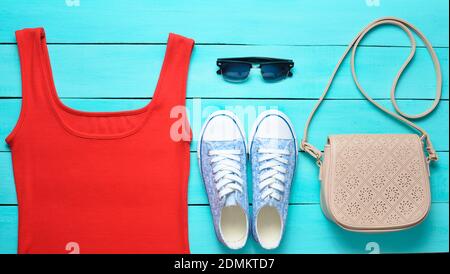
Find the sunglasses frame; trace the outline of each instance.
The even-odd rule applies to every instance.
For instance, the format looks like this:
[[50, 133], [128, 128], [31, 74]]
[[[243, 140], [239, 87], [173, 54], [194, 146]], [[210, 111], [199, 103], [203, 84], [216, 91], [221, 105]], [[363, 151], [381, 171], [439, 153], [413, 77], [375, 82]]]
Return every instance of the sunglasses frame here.
[[[219, 75], [222, 75], [222, 65], [225, 63], [236, 63], [247, 64], [251, 65], [251, 69], [255, 64], [259, 64], [260, 65], [256, 68], [261, 68], [262, 65], [271, 64], [287, 64], [289, 69], [287, 74], [286, 77], [290, 77], [294, 74], [290, 71], [294, 67], [294, 63], [293, 60], [287, 59], [274, 58], [266, 57], [238, 57], [236, 58], [218, 58], [216, 62], [216, 63], [219, 68], [216, 73]], [[247, 77], [243, 79], [243, 81], [247, 79], [248, 77], [247, 75]]]

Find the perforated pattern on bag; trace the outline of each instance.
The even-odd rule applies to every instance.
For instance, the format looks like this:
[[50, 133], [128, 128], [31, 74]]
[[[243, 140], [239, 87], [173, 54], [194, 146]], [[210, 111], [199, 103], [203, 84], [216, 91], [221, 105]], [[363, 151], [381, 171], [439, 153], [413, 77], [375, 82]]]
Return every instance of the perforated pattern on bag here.
[[326, 177], [329, 190], [324, 195], [331, 195], [331, 199], [325, 198], [331, 202], [327, 205], [337, 221], [346, 226], [356, 229], [393, 229], [418, 222], [425, 216], [429, 208], [430, 199], [429, 180], [421, 142], [417, 135], [338, 135], [330, 137], [330, 143], [333, 150], [331, 163], [334, 167]]

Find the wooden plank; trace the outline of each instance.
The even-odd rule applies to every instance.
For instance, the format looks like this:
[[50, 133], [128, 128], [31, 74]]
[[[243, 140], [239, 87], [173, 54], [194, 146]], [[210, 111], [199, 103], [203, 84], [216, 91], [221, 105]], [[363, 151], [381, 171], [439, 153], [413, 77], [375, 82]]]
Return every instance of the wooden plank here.
[[[319, 203], [319, 196], [320, 190], [317, 175], [318, 171], [314, 163], [304, 153], [300, 153], [299, 160], [291, 192], [290, 203], [298, 204], [303, 203]], [[433, 202], [449, 202], [449, 152], [442, 152], [440, 155], [440, 161], [431, 165], [431, 190]], [[17, 204], [13, 173], [10, 154], [9, 152], [0, 152], [0, 204]], [[188, 204], [209, 204], [199, 170], [196, 152], [192, 152], [191, 157], [190, 176], [189, 180], [188, 199]], [[250, 189], [249, 197], [251, 197], [251, 187]], [[248, 182], [251, 186], [251, 182], [249, 178]], [[248, 177], [251, 178], [249, 173]]]
[[[382, 113], [367, 101], [359, 100], [329, 100], [324, 102], [314, 119], [310, 129], [309, 142], [320, 148], [324, 147], [328, 134], [375, 133], [413, 133], [413, 131], [396, 120]], [[188, 102], [187, 106], [191, 113], [191, 124], [194, 134], [194, 144], [195, 148], [201, 126], [208, 115], [214, 111], [224, 109], [233, 111], [242, 120], [245, 130], [249, 132], [258, 114], [266, 109], [277, 109], [283, 112], [291, 119], [298, 138], [302, 138], [304, 125], [311, 110], [316, 101], [308, 100], [222, 100], [206, 100], [195, 99]], [[429, 116], [414, 122], [427, 130], [432, 139], [434, 145], [437, 150], [448, 151], [449, 124], [448, 119], [449, 106], [448, 101], [441, 101], [440, 106]], [[412, 100], [399, 101], [399, 106], [407, 112], [417, 113], [426, 109], [432, 101]], [[390, 102], [386, 100], [379, 103], [392, 110]], [[203, 119], [200, 119], [200, 112]]]
[[[318, 178], [318, 169], [314, 162], [304, 153], [300, 153], [296, 171], [293, 182], [290, 197], [290, 204], [316, 204], [320, 203], [320, 184]], [[431, 175], [430, 184], [433, 202], [449, 202], [449, 152], [441, 152], [439, 161], [430, 166]], [[198, 165], [196, 153], [191, 153], [191, 166], [190, 171], [188, 204], [208, 204], [208, 200]], [[251, 186], [251, 173], [248, 169], [248, 185]], [[249, 196], [251, 201], [251, 187], [249, 187]]]
[[[190, 68], [187, 97], [193, 98], [318, 98], [326, 84], [337, 62], [346, 47], [338, 46], [309, 47], [305, 46], [207, 46], [199, 45], [195, 47]], [[152, 96], [163, 60], [165, 45], [50, 45], [49, 50], [53, 67], [55, 82], [60, 96], [66, 98], [135, 98]], [[358, 51], [357, 64], [358, 76], [365, 89], [375, 98], [389, 98], [390, 85], [394, 76], [409, 52], [409, 48], [365, 47]], [[242, 84], [232, 84], [223, 80], [221, 76], [217, 75], [215, 62], [218, 57], [255, 56], [273, 56], [293, 59], [295, 64], [293, 77], [275, 84], [264, 83], [258, 70], [253, 70], [250, 79]], [[430, 99], [435, 97], [435, 78], [433, 66], [426, 49], [419, 48], [413, 62], [398, 86], [397, 97], [403, 99]], [[21, 97], [21, 80], [18, 55], [16, 45], [1, 45], [0, 50], [0, 97]], [[349, 99], [359, 99], [363, 98], [354, 84], [347, 59], [336, 79], [328, 98]], [[443, 73], [443, 98], [448, 100], [448, 48], [437, 48]]]
[[[340, 1], [332, 4], [326, 0], [294, 1], [285, 1], [281, 4], [273, 1], [249, 1], [229, 0], [226, 4], [201, 0], [183, 1], [170, 0], [162, 1], [134, 1], [132, 3], [116, 0], [86, 1], [80, 0], [78, 6], [66, 4], [74, 1], [3, 0], [0, 12], [0, 42], [14, 42], [14, 30], [26, 27], [45, 26], [49, 42], [66, 43], [76, 43], [85, 42], [94, 43], [117, 42], [140, 43], [145, 42], [158, 43], [165, 42], [167, 33], [174, 32], [195, 38], [199, 43], [279, 44], [298, 45], [348, 44], [357, 32], [374, 19], [388, 15], [396, 16], [409, 21], [423, 31], [436, 46], [448, 46], [449, 35], [448, 12], [448, 0], [422, 1], [417, 0], [377, 1], [356, 0], [350, 1]], [[366, 43], [379, 44], [404, 45], [408, 43], [407, 38], [396, 29], [391, 29], [369, 36]]]
[[[342, 133], [412, 133], [410, 129], [391, 118], [387, 117], [364, 100], [329, 100], [324, 103], [312, 125], [310, 133], [310, 141], [321, 149], [326, 141], [326, 136], [331, 133], [335, 134]], [[242, 121], [247, 132], [248, 132], [258, 114], [264, 110], [271, 109], [278, 109], [284, 112], [291, 118], [298, 137], [301, 138], [304, 124], [310, 111], [315, 103], [315, 100], [277, 100], [203, 99], [187, 100], [187, 105], [194, 136], [192, 144], [192, 150], [196, 149], [197, 138], [203, 123], [209, 114], [216, 110], [225, 109], [234, 111]], [[441, 151], [448, 151], [449, 145], [449, 115], [449, 101], [442, 101], [439, 107], [429, 117], [418, 120], [417, 124], [426, 129], [432, 138], [435, 148]], [[65, 103], [73, 108], [91, 111], [105, 111], [129, 109], [134, 109], [146, 104], [148, 100], [139, 99], [133, 100], [97, 99], [64, 99]], [[2, 120], [0, 124], [0, 139], [4, 139], [11, 130], [16, 122], [20, 109], [20, 99], [3, 99], [0, 108], [0, 116]], [[424, 110], [432, 102], [425, 100], [405, 100], [398, 103], [406, 112], [416, 112]], [[4, 142], [0, 144], [0, 151], [6, 151], [10, 148]], [[390, 101], [383, 101], [383, 105], [389, 105]], [[355, 113], [359, 114], [356, 118]]]
[[[235, 251], [228, 249], [218, 242], [214, 233], [209, 206], [189, 206], [189, 239], [192, 253], [367, 253], [366, 248], [367, 244], [374, 242], [379, 245], [381, 253], [410, 253], [449, 252], [449, 232], [448, 228], [449, 216], [449, 203], [433, 203], [430, 213], [426, 220], [418, 226], [411, 229], [399, 232], [379, 234], [366, 234], [344, 231], [326, 219], [322, 213], [319, 205], [290, 205], [284, 238], [279, 248], [270, 252], [262, 249], [250, 236], [247, 244], [243, 249]], [[0, 206], [0, 253], [17, 253], [17, 206]]]
[[369, 253], [365, 249], [367, 244], [371, 242], [378, 243], [382, 253], [414, 253], [437, 252], [448, 252], [449, 246], [448, 214], [449, 210], [448, 203], [436, 203], [432, 205], [429, 217], [420, 225], [407, 231], [381, 234], [366, 234], [344, 231], [326, 219], [322, 213], [319, 205], [290, 205], [285, 235], [280, 247], [274, 251], [263, 250], [253, 239], [249, 239], [245, 248], [237, 251], [231, 251], [220, 244], [217, 240], [213, 231], [211, 215], [207, 207], [189, 207], [190, 238], [191, 252], [196, 253], [279, 253], [283, 254], [290, 253]]
[[16, 191], [14, 181], [13, 169], [11, 157], [11, 153], [7, 152], [0, 152], [0, 204], [17, 204]]
[[17, 253], [17, 249], [18, 217], [18, 210], [17, 206], [0, 206], [0, 254], [6, 254]]

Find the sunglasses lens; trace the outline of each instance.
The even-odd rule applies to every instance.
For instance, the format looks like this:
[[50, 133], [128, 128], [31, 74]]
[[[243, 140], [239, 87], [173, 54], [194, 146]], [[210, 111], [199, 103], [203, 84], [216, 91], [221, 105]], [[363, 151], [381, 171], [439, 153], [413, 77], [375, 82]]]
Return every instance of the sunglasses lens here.
[[261, 67], [261, 72], [264, 79], [264, 80], [271, 81], [278, 81], [284, 79], [288, 76], [290, 68], [290, 65], [287, 63], [281, 63], [279, 64], [262, 64]]
[[234, 63], [229, 62], [231, 63], [222, 63], [221, 67], [221, 71], [224, 78], [226, 80], [234, 82], [239, 82], [243, 81], [248, 77], [250, 70], [252, 66], [250, 64], [244, 63], [238, 63], [232, 62]]

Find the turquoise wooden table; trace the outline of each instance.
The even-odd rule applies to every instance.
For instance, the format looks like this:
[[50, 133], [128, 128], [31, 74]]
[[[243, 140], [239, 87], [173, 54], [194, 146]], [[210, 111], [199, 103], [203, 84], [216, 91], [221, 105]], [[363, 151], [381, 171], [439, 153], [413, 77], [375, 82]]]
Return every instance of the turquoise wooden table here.
[[[449, 59], [449, 2], [445, 0], [355, 0], [329, 1], [325, 0], [293, 1], [181, 1], [51, 0], [47, 1], [27, 0], [2, 0], [0, 8], [0, 253], [15, 253], [17, 249], [17, 233], [18, 211], [10, 153], [4, 139], [17, 121], [21, 103], [21, 84], [19, 63], [14, 31], [22, 28], [43, 26], [46, 31], [56, 84], [63, 102], [74, 108], [91, 111], [107, 111], [140, 108], [151, 98], [163, 57], [168, 33], [173, 32], [194, 38], [197, 43], [193, 53], [188, 84], [188, 107], [195, 140], [204, 119], [214, 110], [228, 109], [240, 112], [247, 131], [257, 114], [266, 109], [276, 108], [286, 113], [292, 120], [298, 136], [302, 136], [303, 125], [346, 45], [359, 30], [375, 18], [386, 16], [395, 16], [408, 20], [425, 33], [435, 47], [443, 69], [443, 97], [437, 110], [430, 116], [417, 122], [430, 132], [441, 159], [431, 167], [432, 205], [430, 215], [422, 224], [410, 230], [386, 234], [360, 234], [344, 231], [328, 221], [320, 210], [318, 174], [313, 162], [301, 152], [291, 196], [286, 234], [281, 245], [275, 252], [284, 253], [368, 253], [373, 247], [383, 252], [449, 252]], [[322, 146], [328, 133], [407, 133], [409, 129], [383, 115], [363, 99], [355, 87], [347, 62], [339, 73], [329, 97], [311, 128], [311, 141]], [[409, 52], [407, 37], [394, 27], [383, 27], [366, 37], [356, 59], [360, 79], [370, 94], [384, 105], [391, 106], [388, 99], [391, 80]], [[275, 84], [264, 83], [256, 72], [245, 84], [229, 84], [216, 75], [215, 58], [236, 56], [266, 56], [295, 59], [294, 77]], [[216, 239], [206, 196], [196, 161], [196, 139], [191, 148], [191, 173], [189, 183], [189, 235], [192, 253], [230, 253]], [[421, 43], [414, 62], [402, 79], [398, 91], [401, 107], [416, 114], [428, 107], [434, 95], [435, 77], [426, 50]], [[241, 253], [264, 252], [251, 238]]]

